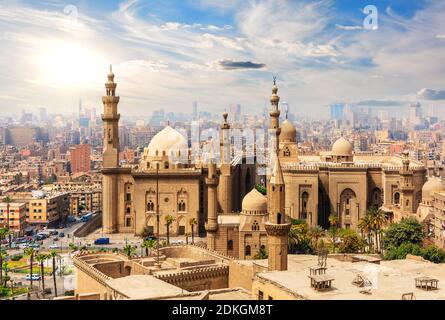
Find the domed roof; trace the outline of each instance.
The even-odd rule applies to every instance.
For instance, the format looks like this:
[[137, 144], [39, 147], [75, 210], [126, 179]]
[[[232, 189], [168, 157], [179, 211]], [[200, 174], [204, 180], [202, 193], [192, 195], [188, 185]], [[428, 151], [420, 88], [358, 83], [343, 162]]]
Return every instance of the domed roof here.
[[351, 143], [347, 140], [345, 138], [341, 137], [333, 144], [332, 149], [332, 154], [340, 156], [347, 155], [349, 156], [352, 155], [353, 147]]
[[158, 156], [162, 156], [164, 151], [167, 156], [170, 155], [170, 151], [183, 151], [188, 149], [188, 144], [186, 140], [183, 135], [176, 130], [169, 126], [167, 126], [154, 136], [150, 142], [148, 146], [148, 156], [157, 156], [156, 152], [158, 152]]
[[423, 185], [422, 190], [422, 200], [431, 200], [433, 197], [433, 193], [439, 191], [444, 190], [444, 186], [440, 178], [434, 177], [430, 177], [427, 182]]
[[251, 211], [257, 212], [261, 212], [266, 213], [267, 211], [267, 197], [262, 194], [255, 188], [245, 196], [242, 202], [242, 211], [252, 212]]
[[292, 122], [287, 119], [282, 123], [281, 128], [280, 140], [286, 142], [295, 142], [296, 140], [296, 129]]

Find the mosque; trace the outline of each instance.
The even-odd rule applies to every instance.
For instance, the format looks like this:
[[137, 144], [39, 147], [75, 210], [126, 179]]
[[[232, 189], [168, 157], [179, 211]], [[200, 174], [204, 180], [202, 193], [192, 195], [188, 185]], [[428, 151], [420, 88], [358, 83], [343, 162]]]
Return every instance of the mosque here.
[[[220, 129], [221, 161], [206, 163], [198, 161], [190, 161], [191, 153], [185, 138], [169, 125], [156, 135], [145, 149], [139, 165], [120, 167], [118, 159], [118, 128], [119, 116], [117, 108], [119, 101], [114, 80], [114, 74], [110, 71], [106, 85], [106, 94], [103, 98], [104, 110], [102, 117], [104, 124], [103, 179], [103, 232], [108, 233], [124, 233], [141, 234], [145, 228], [156, 234], [157, 218], [160, 218], [160, 235], [166, 234], [165, 215], [172, 215], [175, 219], [170, 230], [171, 235], [182, 235], [194, 232], [207, 237], [207, 248], [238, 259], [253, 259], [262, 248], [267, 250], [274, 270], [281, 270], [287, 266], [287, 255], [280, 253], [287, 250], [287, 233], [290, 227], [290, 219], [303, 219], [310, 226], [320, 225], [326, 229], [329, 225], [328, 218], [330, 214], [337, 214], [340, 226], [357, 230], [359, 221], [370, 207], [376, 206], [388, 213], [391, 221], [398, 221], [404, 217], [416, 216], [419, 205], [422, 201], [422, 188], [426, 179], [426, 169], [422, 163], [408, 159], [407, 152], [402, 156], [371, 156], [354, 155], [352, 144], [343, 137], [337, 140], [330, 151], [311, 156], [298, 155], [295, 126], [286, 119], [280, 126], [279, 119], [280, 115], [278, 89], [275, 82], [272, 89], [269, 134], [270, 138], [269, 149], [271, 171], [267, 178], [267, 195], [263, 195], [254, 187], [257, 180], [256, 165], [247, 163], [246, 157], [239, 157], [231, 161], [225, 160], [230, 151], [230, 125], [225, 112]], [[197, 224], [196, 229], [190, 221], [194, 219]], [[177, 161], [181, 157], [187, 161]]]

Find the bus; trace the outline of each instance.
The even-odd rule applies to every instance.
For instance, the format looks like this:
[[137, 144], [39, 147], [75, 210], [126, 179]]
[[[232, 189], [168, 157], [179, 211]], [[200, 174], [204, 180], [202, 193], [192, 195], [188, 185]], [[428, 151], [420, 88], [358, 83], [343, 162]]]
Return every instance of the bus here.
[[81, 217], [81, 221], [83, 222], [87, 222], [92, 218], [93, 214], [91, 211], [90, 213], [86, 214]]

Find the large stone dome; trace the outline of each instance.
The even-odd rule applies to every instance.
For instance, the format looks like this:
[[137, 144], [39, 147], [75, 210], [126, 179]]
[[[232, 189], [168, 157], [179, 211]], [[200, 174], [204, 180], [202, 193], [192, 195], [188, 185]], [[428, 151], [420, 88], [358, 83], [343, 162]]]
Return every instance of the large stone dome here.
[[422, 190], [422, 200], [425, 201], [429, 201], [433, 199], [433, 193], [435, 192], [444, 190], [444, 186], [440, 178], [434, 177], [430, 177], [427, 182], [423, 185]]
[[280, 141], [287, 142], [296, 142], [296, 129], [292, 122], [287, 119], [282, 123], [281, 128]]
[[333, 144], [332, 150], [332, 154], [338, 156], [351, 156], [353, 151], [353, 147], [351, 143], [347, 140], [345, 138], [341, 137]]
[[165, 151], [166, 157], [170, 155], [172, 151], [175, 152], [179, 151], [184, 152], [188, 149], [188, 144], [186, 140], [183, 135], [176, 130], [169, 126], [167, 126], [154, 136], [150, 142], [148, 146], [148, 155], [153, 157], [158, 156], [162, 156]]
[[242, 202], [242, 211], [246, 213], [266, 213], [267, 211], [267, 197], [262, 194], [255, 188], [245, 196]]

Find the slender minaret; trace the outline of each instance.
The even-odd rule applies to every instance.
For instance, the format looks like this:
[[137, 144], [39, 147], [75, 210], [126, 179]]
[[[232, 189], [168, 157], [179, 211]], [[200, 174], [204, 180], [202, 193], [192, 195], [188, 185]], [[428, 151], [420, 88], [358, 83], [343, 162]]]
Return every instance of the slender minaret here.
[[[274, 77], [272, 90], [272, 94], [270, 100], [271, 104], [271, 108], [269, 113], [270, 117], [269, 136], [269, 150], [270, 158], [273, 162], [274, 157], [272, 155], [273, 153], [278, 154], [279, 150], [278, 146], [279, 138], [281, 131], [279, 124], [279, 118], [280, 114], [279, 105], [280, 98], [277, 94], [278, 88], [276, 85], [276, 77]], [[273, 165], [270, 167], [273, 168]]]
[[215, 239], [218, 226], [217, 221], [217, 191], [218, 181], [216, 169], [216, 165], [212, 159], [208, 166], [208, 178], [207, 176], [206, 181], [208, 196], [207, 202], [208, 202], [207, 222], [205, 226], [207, 233], [207, 248], [211, 250], [215, 250]]
[[227, 120], [229, 114], [225, 112], [223, 115], [223, 123], [221, 124], [220, 141], [220, 148], [221, 160], [220, 173], [221, 171], [220, 181], [218, 189], [218, 195], [219, 205], [222, 213], [232, 213], [232, 172], [230, 150], [230, 126]]
[[415, 213], [417, 208], [414, 197], [413, 175], [413, 171], [410, 169], [410, 164], [409, 153], [407, 150], [403, 152], [402, 165], [402, 169], [400, 172], [400, 183], [399, 188], [401, 192], [400, 205], [402, 209], [405, 213]]
[[102, 171], [103, 177], [103, 206], [102, 210], [103, 224], [103, 233], [113, 233], [117, 232], [118, 201], [117, 203], [118, 195], [119, 151], [119, 143], [118, 124], [120, 116], [117, 112], [119, 97], [115, 95], [117, 85], [114, 81], [114, 76], [111, 65], [108, 77], [108, 81], [105, 85], [106, 89], [106, 96], [102, 96], [102, 100], [104, 105], [104, 112], [102, 115], [104, 129], [103, 142], [103, 167]]
[[[278, 145], [269, 147], [277, 147], [269, 151], [271, 160], [270, 162], [273, 166], [267, 186], [268, 210], [268, 222], [265, 223], [265, 227], [268, 237], [268, 266], [270, 271], [279, 270], [287, 270], [288, 235], [291, 225], [286, 221], [285, 208], [285, 184], [280, 162], [278, 156]], [[274, 77], [274, 85], [272, 91], [273, 93], [271, 99], [272, 108], [270, 112], [271, 119], [269, 131], [270, 134], [275, 134], [275, 142], [278, 142], [280, 133], [279, 122], [279, 113], [278, 106], [279, 98], [277, 94], [278, 89]]]

